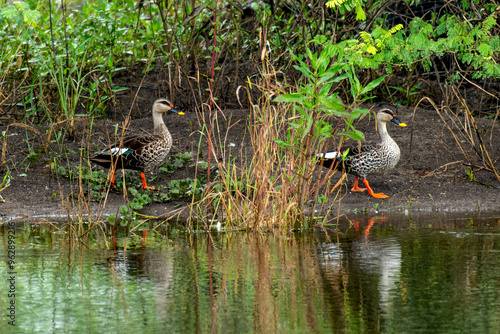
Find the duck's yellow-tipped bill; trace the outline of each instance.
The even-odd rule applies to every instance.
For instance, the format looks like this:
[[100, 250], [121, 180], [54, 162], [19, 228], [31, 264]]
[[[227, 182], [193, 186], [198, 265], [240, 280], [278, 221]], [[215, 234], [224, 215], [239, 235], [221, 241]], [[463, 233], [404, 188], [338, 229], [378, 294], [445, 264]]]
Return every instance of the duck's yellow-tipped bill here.
[[398, 125], [401, 127], [405, 127], [408, 126], [404, 123], [399, 123]]

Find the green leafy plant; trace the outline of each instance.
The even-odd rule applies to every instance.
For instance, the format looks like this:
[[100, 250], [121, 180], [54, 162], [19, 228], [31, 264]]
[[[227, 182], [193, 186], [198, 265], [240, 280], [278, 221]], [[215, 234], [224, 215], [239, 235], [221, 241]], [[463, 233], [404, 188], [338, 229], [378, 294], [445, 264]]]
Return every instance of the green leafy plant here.
[[469, 169], [465, 169], [465, 172], [467, 176], [467, 179], [472, 182], [476, 182], [484, 186], [489, 188], [493, 188], [492, 186], [483, 182], [479, 181], [473, 171]]
[[[341, 142], [347, 139], [360, 140], [364, 139], [363, 134], [354, 127], [354, 121], [368, 112], [368, 109], [359, 107], [359, 104], [369, 98], [369, 93], [374, 89], [384, 80], [385, 76], [381, 76], [363, 87], [355, 74], [355, 68], [350, 64], [339, 61], [339, 49], [327, 41], [323, 35], [314, 40], [316, 44], [320, 44], [324, 47], [320, 53], [312, 52], [307, 46], [307, 63], [297, 58], [299, 65], [293, 66], [303, 74], [306, 82], [298, 86], [298, 92], [280, 95], [273, 101], [293, 104], [291, 117], [293, 121], [289, 123], [289, 129], [284, 139], [276, 139], [277, 143], [285, 150], [292, 150], [284, 155], [291, 154], [298, 157], [289, 159], [297, 162], [294, 167], [294, 173], [288, 176], [289, 181], [298, 187], [298, 212], [304, 212], [307, 196], [311, 191], [311, 175], [318, 167], [313, 157], [332, 141], [332, 136], [337, 136], [338, 140], [334, 140], [334, 143]], [[341, 81], [347, 81], [350, 87], [349, 104], [344, 104], [337, 94], [332, 92]], [[330, 121], [332, 117], [336, 118], [337, 125], [332, 126]], [[319, 183], [312, 187], [318, 190]]]
[[176, 180], [171, 180], [168, 189], [168, 193], [171, 197], [182, 198], [184, 197], [189, 198], [192, 196], [199, 198], [203, 191], [205, 186], [201, 184], [200, 179], [195, 179], [188, 178], [184, 179]]
[[80, 102], [86, 77], [92, 73], [92, 71], [86, 74], [83, 74], [83, 61], [79, 67], [65, 68], [60, 64], [56, 67], [50, 68], [48, 71], [53, 80], [56, 85], [59, 95], [59, 107], [67, 122], [70, 135], [70, 138], [73, 138], [75, 134], [75, 123], [76, 109]]
[[142, 209], [144, 205], [150, 204], [152, 200], [149, 194], [145, 192], [140, 192], [136, 190], [138, 189], [133, 188], [129, 188], [129, 192], [133, 197], [132, 201], [129, 201], [129, 205], [131, 210], [136, 211], [138, 211]]
[[35, 27], [38, 23], [41, 16], [41, 13], [37, 10], [30, 9], [29, 5], [25, 2], [18, 2], [16, 1], [11, 4], [3, 5], [0, 11], [0, 18], [5, 19], [14, 20], [19, 25], [25, 24], [31, 27]]
[[168, 162], [164, 166], [159, 168], [161, 172], [170, 173], [174, 171], [174, 170], [183, 168], [186, 165], [191, 163], [193, 154], [192, 152], [186, 152], [182, 153], [178, 153], [174, 155], [169, 156]]
[[335, 8], [335, 7], [339, 8], [341, 14], [345, 14], [348, 10], [349, 11], [355, 10], [357, 20], [366, 20], [366, 15], [363, 9], [364, 4], [362, 0], [331, 0], [327, 1], [326, 6], [330, 8]]
[[110, 214], [106, 219], [109, 224], [114, 225], [115, 225], [116, 221], [119, 219], [121, 227], [122, 226], [130, 226], [135, 224], [137, 220], [136, 213], [126, 205], [121, 205], [119, 209], [119, 215], [114, 214]]

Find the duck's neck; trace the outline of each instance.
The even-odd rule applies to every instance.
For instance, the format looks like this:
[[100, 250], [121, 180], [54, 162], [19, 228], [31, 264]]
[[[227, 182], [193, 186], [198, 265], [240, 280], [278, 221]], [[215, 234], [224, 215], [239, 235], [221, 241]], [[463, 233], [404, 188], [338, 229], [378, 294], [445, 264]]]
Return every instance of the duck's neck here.
[[378, 125], [378, 131], [380, 138], [381, 144], [386, 144], [395, 143], [393, 139], [390, 136], [387, 130], [387, 126], [386, 128], [387, 123], [385, 122], [379, 122]]
[[162, 113], [157, 112], [153, 111], [154, 135], [156, 136], [167, 137], [171, 136], [164, 122], [162, 117]]

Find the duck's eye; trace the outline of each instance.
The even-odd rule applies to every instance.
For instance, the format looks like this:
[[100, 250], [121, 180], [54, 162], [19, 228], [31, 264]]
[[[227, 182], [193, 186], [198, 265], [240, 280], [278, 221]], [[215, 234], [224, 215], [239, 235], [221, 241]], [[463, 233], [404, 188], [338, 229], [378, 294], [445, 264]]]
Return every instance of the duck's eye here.
[[171, 107], [169, 108], [174, 108], [174, 105], [172, 104], [168, 105]]

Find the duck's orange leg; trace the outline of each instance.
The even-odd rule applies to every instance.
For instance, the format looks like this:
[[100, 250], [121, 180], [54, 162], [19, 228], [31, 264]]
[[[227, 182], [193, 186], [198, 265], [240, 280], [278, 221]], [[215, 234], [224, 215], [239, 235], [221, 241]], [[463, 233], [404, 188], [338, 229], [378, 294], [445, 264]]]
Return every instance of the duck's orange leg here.
[[116, 174], [116, 170], [113, 170], [112, 176], [111, 179], [111, 186], [114, 188], [116, 188], [115, 180]]
[[382, 199], [390, 197], [382, 193], [374, 193], [369, 184], [367, 179], [364, 179], [363, 182], [367, 189], [369, 194], [370, 195], [375, 198]]
[[364, 188], [360, 188], [358, 185], [358, 181], [359, 177], [357, 175], [355, 178], [355, 181], [351, 190], [351, 191], [356, 192], [362, 192], [368, 189]]
[[147, 189], [154, 190], [156, 189], [153, 187], [151, 187], [147, 186], [147, 184], [145, 178], [145, 174], [142, 172], [141, 171], [142, 187], [143, 189]]

